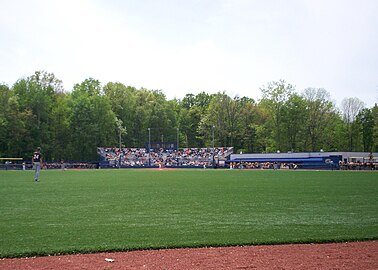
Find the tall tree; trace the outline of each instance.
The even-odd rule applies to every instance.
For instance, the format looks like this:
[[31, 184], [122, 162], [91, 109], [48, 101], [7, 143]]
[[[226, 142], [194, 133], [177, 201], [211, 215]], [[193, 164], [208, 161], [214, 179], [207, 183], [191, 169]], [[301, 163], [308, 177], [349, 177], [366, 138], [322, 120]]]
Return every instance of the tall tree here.
[[236, 97], [233, 99], [224, 92], [219, 92], [212, 96], [209, 106], [205, 114], [202, 118], [198, 130], [198, 132], [202, 134], [206, 140], [206, 145], [211, 146], [214, 138], [215, 144], [219, 146], [228, 146], [233, 145], [235, 139], [237, 135], [237, 131], [239, 118], [241, 110], [241, 105], [240, 98]]
[[372, 110], [367, 108], [363, 108], [359, 113], [356, 118], [358, 123], [361, 127], [362, 136], [363, 140], [363, 151], [368, 152], [369, 152], [373, 151], [374, 141], [374, 119]]
[[348, 128], [349, 145], [349, 149], [347, 150], [351, 151], [356, 150], [355, 141], [356, 143], [357, 139], [353, 139], [358, 136], [358, 127], [356, 130], [356, 125], [355, 121], [357, 116], [362, 109], [364, 108], [364, 104], [360, 99], [356, 98], [345, 98], [342, 102], [342, 108], [344, 120]]
[[7, 136], [7, 130], [9, 123], [7, 118], [7, 114], [9, 111], [9, 103], [8, 103], [11, 96], [11, 92], [9, 87], [6, 85], [0, 84], [0, 109], [1, 107], [0, 114], [0, 156], [4, 156], [9, 153], [7, 153], [7, 142], [6, 144]]
[[51, 120], [50, 125], [51, 135], [51, 139], [50, 143], [52, 151], [51, 152], [51, 160], [59, 161], [60, 160], [66, 160], [71, 155], [69, 146], [70, 144], [71, 136], [73, 136], [70, 131], [70, 109], [69, 105], [71, 96], [67, 94], [62, 92], [63, 93], [58, 93], [53, 107], [51, 113]]
[[374, 152], [378, 152], [378, 106], [376, 103], [375, 106], [371, 109], [373, 118], [374, 120], [373, 137], [373, 150]]
[[21, 112], [18, 100], [19, 99], [17, 95], [13, 95], [9, 97], [9, 98], [4, 111], [5, 113], [5, 128], [4, 141], [1, 146], [4, 147], [4, 152], [7, 156], [14, 157], [30, 158], [31, 154], [26, 150], [30, 149], [34, 142], [27, 124], [31, 122], [33, 118], [32, 112], [30, 110], [22, 111]]
[[181, 102], [181, 106], [185, 109], [189, 110], [190, 108], [196, 104], [196, 99], [194, 94], [190, 93], [189, 93], [185, 95]]
[[161, 141], [170, 142], [176, 142], [177, 132], [177, 101], [167, 101], [165, 95], [159, 90], [149, 90], [142, 88], [136, 92], [136, 110], [134, 124], [135, 129], [138, 134], [136, 144], [138, 147], [143, 146], [148, 142], [148, 129], [150, 129], [151, 139], [152, 142], [157, 142]]
[[303, 97], [295, 93], [293, 93], [289, 98], [282, 108], [282, 122], [284, 134], [286, 134], [287, 150], [292, 151], [298, 152], [304, 150], [304, 128], [306, 120], [308, 116], [306, 109], [306, 103]]
[[[199, 147], [204, 146], [204, 135], [199, 127], [202, 118], [206, 113], [208, 109], [212, 96], [204, 92], [202, 92], [196, 95], [192, 94], [186, 94], [185, 96], [179, 104], [181, 108], [178, 112], [178, 121], [182, 144], [188, 147]], [[204, 123], [207, 121], [203, 121]]]
[[320, 140], [322, 143], [321, 147], [325, 150], [330, 151], [343, 151], [347, 149], [347, 141], [345, 136], [346, 132], [346, 128], [341, 115], [337, 110], [333, 110], [326, 115], [327, 121], [324, 126], [324, 129], [321, 134]]
[[240, 99], [240, 113], [238, 121], [237, 132], [237, 139], [235, 140], [233, 145], [238, 152], [243, 152], [248, 153], [259, 152], [264, 151], [260, 148], [259, 143], [258, 130], [261, 130], [261, 125], [263, 125], [266, 121], [262, 112], [254, 100], [245, 96]]
[[262, 97], [261, 104], [267, 108], [271, 116], [271, 120], [273, 124], [273, 132], [277, 149], [282, 150], [286, 149], [283, 134], [283, 119], [282, 110], [286, 102], [288, 101], [294, 90], [294, 88], [291, 84], [287, 83], [283, 80], [272, 82], [268, 83], [268, 85], [260, 89], [262, 93]]
[[321, 88], [308, 88], [303, 91], [302, 96], [306, 102], [306, 108], [308, 115], [305, 125], [305, 143], [304, 147], [306, 151], [312, 151], [314, 152], [327, 147], [324, 131], [328, 126], [333, 124], [330, 121], [330, 116], [335, 110], [333, 103], [330, 100], [330, 94], [325, 89]]
[[137, 95], [137, 89], [130, 86], [126, 86], [122, 83], [118, 83], [108, 82], [103, 88], [105, 94], [108, 98], [111, 104], [112, 110], [115, 114], [118, 119], [122, 121], [122, 127], [127, 129], [127, 133], [122, 133], [121, 140], [128, 146], [138, 146], [136, 139], [139, 135], [138, 128], [135, 123], [136, 117]]
[[33, 117], [26, 124], [26, 129], [30, 131], [30, 135], [33, 139], [31, 144], [26, 146], [25, 150], [31, 154], [34, 148], [41, 145], [44, 155], [47, 159], [50, 159], [54, 150], [51, 146], [51, 117], [58, 92], [62, 94], [63, 90], [62, 82], [58, 79], [57, 79], [53, 73], [48, 73], [44, 71], [38, 71], [31, 76], [16, 82], [13, 87], [14, 94], [18, 96], [19, 111], [24, 112], [31, 112]]
[[151, 114], [149, 116], [149, 125], [153, 130], [153, 137], [155, 141], [162, 141], [169, 142], [176, 141], [176, 134], [177, 120], [176, 118], [174, 104], [167, 102], [164, 94], [160, 91], [151, 91], [149, 94]]
[[189, 109], [183, 107], [180, 111], [178, 117], [179, 130], [181, 135], [180, 138], [181, 143], [180, 144], [181, 146], [190, 147], [198, 147], [202, 146], [201, 141], [197, 134], [198, 126], [200, 122], [202, 114], [201, 109], [197, 106], [193, 106]]
[[102, 94], [101, 85], [99, 81], [91, 78], [84, 80], [81, 84], [76, 84], [72, 93], [71, 112], [70, 122], [71, 126], [70, 128], [72, 136], [71, 144], [72, 146], [73, 154], [72, 158], [79, 160], [96, 160], [97, 158], [96, 148], [100, 146], [116, 145], [118, 140], [115, 114], [111, 109], [111, 105], [109, 100], [106, 96]]

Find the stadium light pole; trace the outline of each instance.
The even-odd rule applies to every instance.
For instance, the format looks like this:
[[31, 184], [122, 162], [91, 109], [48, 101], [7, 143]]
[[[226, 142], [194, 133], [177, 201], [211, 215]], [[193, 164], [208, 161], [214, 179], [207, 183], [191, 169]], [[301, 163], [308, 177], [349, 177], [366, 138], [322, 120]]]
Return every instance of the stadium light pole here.
[[121, 150], [121, 129], [119, 129], [119, 147]]
[[178, 153], [179, 145], [179, 128], [177, 128], [177, 151]]
[[118, 168], [122, 167], [121, 166], [121, 157], [122, 141], [121, 137], [122, 133], [122, 128], [120, 124], [119, 129], [119, 151], [118, 164]]
[[214, 150], [214, 131], [215, 127], [213, 124], [212, 129], [212, 147]]
[[127, 131], [126, 127], [122, 127], [120, 124], [119, 129], [119, 147], [121, 150], [122, 146], [122, 134], [126, 134], [126, 129]]
[[213, 124], [212, 129], [212, 149], [213, 147], [212, 152], [212, 164], [214, 169], [215, 166], [215, 158], [214, 160], [215, 156], [214, 141], [214, 131], [215, 127]]
[[151, 142], [151, 132], [150, 134], [151, 128], [148, 128], [149, 137], [148, 150], [149, 165], [150, 167], [150, 156]]

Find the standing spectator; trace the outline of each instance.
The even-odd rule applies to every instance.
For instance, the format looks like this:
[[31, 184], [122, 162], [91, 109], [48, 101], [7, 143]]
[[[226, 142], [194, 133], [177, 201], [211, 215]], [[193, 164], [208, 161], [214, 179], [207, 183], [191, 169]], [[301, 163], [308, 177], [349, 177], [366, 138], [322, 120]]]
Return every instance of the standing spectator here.
[[34, 153], [32, 159], [32, 164], [35, 170], [35, 179], [34, 179], [37, 183], [39, 180], [39, 175], [41, 168], [41, 166], [43, 162], [42, 155], [40, 151], [41, 150], [39, 146]]

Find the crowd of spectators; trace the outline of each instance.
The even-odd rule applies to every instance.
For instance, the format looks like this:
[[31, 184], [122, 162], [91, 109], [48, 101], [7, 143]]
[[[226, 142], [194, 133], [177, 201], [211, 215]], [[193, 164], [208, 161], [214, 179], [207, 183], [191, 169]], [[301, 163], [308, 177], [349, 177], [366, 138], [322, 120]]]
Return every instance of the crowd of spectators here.
[[173, 149], [164, 149], [162, 148], [148, 152], [148, 149], [144, 148], [98, 148], [98, 154], [102, 157], [103, 161], [108, 162], [110, 167], [140, 167], [147, 166], [170, 167], [176, 167], [178, 166], [183, 167], [187, 166], [194, 167], [207, 167], [212, 166], [220, 160], [224, 160], [228, 155], [232, 153], [232, 148], [220, 147], [215, 148], [185, 148], [177, 150]]
[[[300, 168], [300, 164], [292, 163], [265, 162], [264, 163], [256, 162], [230, 162], [230, 169], [292, 169], [294, 170]], [[368, 162], [346, 162], [340, 161], [338, 165], [340, 170], [378, 170], [378, 163]], [[335, 169], [336, 168], [333, 164], [329, 164], [331, 169]]]
[[268, 162], [231, 162], [229, 167], [231, 168], [229, 169], [276, 169], [274, 170], [281, 169], [294, 169], [294, 170], [298, 168], [298, 165], [295, 163], [288, 163]]
[[363, 162], [359, 161], [355, 162], [347, 162], [341, 161], [340, 160], [339, 165], [340, 170], [378, 170], [378, 163], [370, 162]]
[[66, 162], [62, 161], [60, 162], [49, 162], [45, 163], [43, 168], [46, 169], [63, 169], [61, 170], [70, 169], [97, 169], [98, 167], [98, 163], [88, 162]]

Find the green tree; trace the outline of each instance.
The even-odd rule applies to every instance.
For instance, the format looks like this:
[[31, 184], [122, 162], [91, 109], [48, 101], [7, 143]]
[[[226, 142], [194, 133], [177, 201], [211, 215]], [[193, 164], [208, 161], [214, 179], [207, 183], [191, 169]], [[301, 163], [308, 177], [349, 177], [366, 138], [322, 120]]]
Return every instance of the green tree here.
[[360, 100], [357, 98], [345, 98], [342, 102], [342, 108], [344, 120], [348, 128], [348, 136], [349, 146], [348, 150], [350, 151], [354, 151], [358, 150], [358, 144], [359, 128], [357, 127], [356, 118], [359, 113], [364, 107], [364, 103]]
[[373, 150], [374, 152], [378, 152], [378, 106], [376, 103], [375, 106], [371, 109], [373, 118], [374, 120], [373, 137]]
[[276, 151], [274, 139], [272, 135], [272, 130], [265, 125], [260, 125], [256, 127], [257, 146], [259, 150], [263, 153], [267, 153]]
[[321, 137], [323, 148], [327, 151], [345, 151], [348, 147], [348, 143], [346, 139], [347, 130], [340, 113], [335, 110], [328, 113], [327, 116], [327, 122], [324, 126], [324, 129], [322, 133]]
[[[186, 94], [184, 98], [178, 103], [180, 108], [178, 112], [178, 122], [180, 133], [180, 139], [186, 147], [201, 147], [205, 144], [204, 140], [204, 136], [200, 128], [200, 123], [203, 117], [208, 109], [212, 96], [204, 92], [202, 92], [196, 95], [192, 94]], [[207, 121], [203, 121], [204, 123]]]
[[290, 84], [287, 83], [283, 80], [279, 80], [281, 81], [267, 83], [268, 85], [260, 89], [262, 93], [261, 105], [265, 106], [269, 112], [271, 118], [271, 122], [275, 144], [277, 150], [286, 150], [286, 145], [284, 135], [285, 133], [283, 129], [283, 113], [282, 111], [285, 104], [288, 101], [294, 90], [294, 87]]
[[243, 97], [239, 100], [240, 104], [240, 113], [237, 120], [236, 137], [233, 145], [237, 152], [245, 152], [250, 153], [258, 151], [257, 138], [257, 129], [261, 122], [261, 115], [258, 107], [253, 99], [247, 97]]
[[31, 155], [27, 149], [30, 149], [30, 147], [33, 143], [33, 138], [30, 134], [30, 130], [29, 130], [27, 125], [33, 118], [32, 112], [29, 110], [25, 111], [21, 111], [18, 100], [18, 96], [11, 96], [8, 100], [8, 104], [6, 104], [5, 117], [5, 133], [3, 147], [5, 146], [4, 152], [6, 156], [13, 157], [21, 157], [26, 159], [30, 159]]
[[286, 135], [286, 139], [287, 145], [286, 150], [298, 152], [304, 150], [304, 127], [306, 120], [308, 116], [306, 108], [306, 103], [303, 97], [295, 93], [293, 93], [282, 107], [282, 125]]
[[138, 126], [136, 126], [137, 100], [137, 89], [130, 86], [126, 86], [121, 83], [116, 83], [108, 82], [103, 88], [105, 94], [108, 98], [111, 104], [112, 111], [113, 111], [118, 119], [122, 121], [122, 126], [127, 129], [127, 133], [122, 133], [121, 140], [128, 146], [140, 146], [136, 140], [139, 135]]
[[374, 119], [372, 109], [364, 108], [359, 113], [356, 118], [357, 123], [360, 125], [362, 134], [363, 142], [363, 151], [367, 152], [371, 152], [373, 151], [374, 141]]
[[204, 142], [206, 147], [212, 147], [213, 143], [213, 133], [214, 135], [214, 145], [227, 145], [228, 136], [227, 125], [227, 115], [224, 105], [229, 102], [230, 102], [231, 98], [224, 93], [217, 93], [212, 100], [209, 105], [208, 109], [205, 114], [201, 119], [198, 129], [198, 133], [203, 136]]
[[150, 127], [151, 140], [152, 142], [156, 141], [174, 142], [176, 141], [177, 127], [177, 116], [178, 106], [177, 101], [173, 100], [171, 101], [167, 101], [165, 95], [159, 90], [148, 90], [143, 88], [136, 91], [136, 98], [135, 117], [133, 125], [135, 132], [135, 145], [139, 147], [146, 145], [148, 141], [148, 130]]
[[202, 115], [202, 110], [199, 106], [195, 105], [188, 109], [184, 107], [180, 110], [178, 117], [178, 121], [180, 133], [181, 134], [180, 139], [181, 143], [179, 144], [186, 147], [202, 147], [202, 137], [198, 136], [197, 132]]
[[57, 79], [53, 73], [48, 73], [44, 71], [37, 71], [32, 76], [17, 81], [13, 87], [14, 95], [18, 97], [18, 103], [20, 112], [24, 112], [27, 114], [31, 113], [32, 115], [27, 123], [25, 127], [30, 133], [31, 139], [32, 137], [31, 143], [26, 145], [25, 152], [29, 152], [31, 154], [37, 146], [41, 146], [46, 159], [51, 159], [54, 150], [51, 146], [51, 120], [52, 112], [56, 100], [57, 94], [63, 92], [62, 82], [58, 79]]
[[6, 141], [8, 136], [7, 131], [9, 123], [7, 114], [9, 113], [9, 100], [11, 96], [11, 92], [10, 88], [6, 85], [0, 84], [0, 109], [1, 107], [0, 114], [0, 157], [3, 156], [7, 155], [8, 148], [7, 143]]
[[76, 84], [72, 93], [71, 110], [70, 122], [71, 126], [70, 128], [72, 136], [71, 142], [72, 156], [73, 159], [82, 160], [96, 160], [97, 158], [96, 147], [103, 146], [116, 145], [118, 137], [117, 134], [116, 117], [113, 111], [112, 112], [110, 101], [106, 96], [102, 94], [101, 86], [99, 81], [89, 78], [84, 81], [80, 84]]
[[308, 88], [304, 90], [302, 96], [306, 102], [306, 108], [308, 116], [306, 120], [305, 127], [305, 138], [304, 147], [305, 151], [318, 151], [321, 149], [326, 149], [328, 146], [326, 142], [325, 135], [324, 131], [332, 124], [330, 116], [336, 111], [333, 104], [330, 100], [330, 94], [325, 89], [319, 88]]
[[151, 113], [149, 116], [149, 127], [153, 130], [152, 137], [153, 141], [160, 141], [171, 142], [176, 141], [176, 136], [177, 120], [175, 110], [175, 103], [167, 101], [165, 95], [160, 91], [150, 91], [149, 96], [150, 104], [149, 102]]
[[212, 138], [214, 128], [214, 135], [215, 145], [220, 146], [229, 146], [234, 144], [234, 140], [237, 134], [238, 122], [241, 110], [241, 105], [240, 98], [236, 97], [233, 99], [224, 92], [219, 92], [212, 96], [209, 106], [206, 112], [202, 118], [198, 128], [198, 132], [204, 136], [206, 146], [211, 146], [213, 137]]
[[188, 110], [193, 106], [197, 103], [196, 102], [195, 95], [190, 93], [188, 94], [186, 94], [182, 100], [181, 103], [182, 108], [186, 109], [187, 110]]
[[61, 160], [65, 160], [71, 156], [70, 147], [69, 149], [71, 137], [73, 136], [70, 131], [70, 109], [69, 105], [70, 101], [70, 95], [63, 93], [58, 93], [55, 100], [54, 107], [52, 108], [51, 115], [50, 129], [51, 131], [51, 139], [50, 143], [52, 151], [51, 152], [51, 159], [57, 161]]

